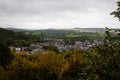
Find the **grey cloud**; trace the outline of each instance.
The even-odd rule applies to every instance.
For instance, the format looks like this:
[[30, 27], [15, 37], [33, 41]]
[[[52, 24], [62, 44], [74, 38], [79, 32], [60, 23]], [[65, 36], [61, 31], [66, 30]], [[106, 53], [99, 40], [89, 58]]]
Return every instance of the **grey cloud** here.
[[0, 12], [3, 16], [3, 14], [10, 15], [25, 14], [29, 15], [30, 14], [44, 14], [57, 12], [69, 10], [70, 11], [79, 11], [84, 12], [88, 11], [91, 6], [91, 4], [94, 2], [91, 0], [92, 1], [84, 0], [1, 0], [0, 3]]
[[[115, 8], [116, 10], [116, 2], [119, 0], [0, 0], [0, 25], [6, 25], [13, 24], [18, 25], [23, 24], [21, 25], [26, 25], [30, 23], [32, 24], [30, 25], [36, 24], [42, 25], [43, 26], [47, 24], [51, 26], [55, 26], [57, 24], [61, 24], [60, 26], [67, 24], [67, 23], [73, 25], [72, 23], [80, 25], [80, 24], [83, 25], [88, 23], [86, 21], [89, 20], [88, 24], [92, 23], [93, 25], [95, 20], [99, 18], [95, 18], [99, 16], [109, 15]], [[99, 19], [104, 19], [107, 21], [112, 22], [108, 20], [112, 19], [111, 18], [109, 19], [107, 16]], [[90, 19], [88, 20], [88, 18], [92, 18]], [[93, 23], [91, 22], [90, 21], [93, 21]], [[87, 16], [87, 18], [84, 17]], [[103, 24], [101, 22], [99, 23]], [[84, 21], [82, 21], [83, 19]], [[103, 20], [99, 20], [101, 21]], [[97, 16], [94, 16], [95, 15]], [[94, 20], [91, 20], [92, 19]], [[32, 23], [33, 21], [33, 24]]]
[[14, 15], [12, 16], [16, 15], [14, 16], [23, 15], [33, 15], [37, 14], [35, 15], [39, 14], [37, 15], [48, 14], [57, 12], [70, 11], [77, 11], [81, 12], [86, 13], [94, 9], [95, 10], [99, 11], [104, 12], [107, 10], [111, 10], [111, 8], [115, 7], [110, 5], [114, 3], [118, 1], [116, 0], [0, 0], [0, 15], [5, 16], [3, 15], [7, 16], [6, 15], [10, 16]]

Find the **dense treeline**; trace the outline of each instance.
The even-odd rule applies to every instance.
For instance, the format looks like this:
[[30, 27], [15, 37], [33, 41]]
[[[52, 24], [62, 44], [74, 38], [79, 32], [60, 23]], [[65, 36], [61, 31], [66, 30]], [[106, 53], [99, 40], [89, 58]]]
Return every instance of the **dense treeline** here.
[[20, 46], [29, 46], [30, 43], [34, 43], [39, 41], [39, 37], [38, 37], [31, 35], [27, 35], [21, 32], [15, 32], [8, 30], [6, 30], [2, 28], [0, 28], [0, 41], [3, 41], [8, 44], [8, 45], [17, 47]]
[[[73, 50], [60, 53], [48, 51], [45, 53], [44, 53], [41, 51], [35, 53], [31, 55], [27, 54], [28, 53], [15, 54], [15, 51], [12, 51], [6, 54], [11, 55], [10, 62], [9, 62], [6, 64], [0, 66], [0, 80], [49, 80], [47, 79], [52, 80], [119, 80], [120, 78], [120, 50], [119, 45], [120, 47], [120, 42], [111, 41], [107, 40], [109, 41], [105, 41], [105, 43], [97, 46], [90, 50]], [[0, 54], [5, 54], [4, 49], [9, 49], [3, 45], [4, 47], [1, 48], [5, 48], [0, 51]], [[6, 56], [5, 59], [1, 58], [0, 59], [0, 62], [5, 61], [10, 61], [6, 59], [10, 56]], [[0, 57], [3, 56], [4, 55], [0, 55]]]

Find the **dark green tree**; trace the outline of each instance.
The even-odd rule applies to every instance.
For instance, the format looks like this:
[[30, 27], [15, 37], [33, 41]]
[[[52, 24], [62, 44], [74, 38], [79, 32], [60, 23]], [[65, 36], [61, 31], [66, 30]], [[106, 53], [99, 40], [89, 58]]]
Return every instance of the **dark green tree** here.
[[0, 66], [5, 67], [5, 66], [10, 64], [11, 60], [13, 59], [13, 55], [7, 45], [8, 44], [6, 44], [2, 42], [0, 42]]
[[117, 4], [118, 7], [115, 12], [114, 10], [111, 14], [112, 16], [113, 14], [115, 18], [116, 16], [120, 21], [120, 1], [118, 1]]

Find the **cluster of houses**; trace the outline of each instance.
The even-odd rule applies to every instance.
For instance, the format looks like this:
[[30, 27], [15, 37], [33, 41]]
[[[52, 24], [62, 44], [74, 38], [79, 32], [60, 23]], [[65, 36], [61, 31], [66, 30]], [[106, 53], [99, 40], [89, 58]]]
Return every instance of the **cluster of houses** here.
[[56, 39], [52, 40], [49, 40], [41, 43], [35, 44], [33, 43], [32, 45], [31, 43], [29, 47], [17, 47], [19, 48], [14, 47], [10, 47], [11, 50], [15, 49], [17, 52], [26, 51], [30, 53], [31, 54], [32, 54], [40, 50], [44, 52], [46, 51], [44, 48], [44, 46], [54, 45], [56, 48], [57, 46], [57, 48], [59, 51], [60, 52], [69, 50], [74, 49], [82, 50], [80, 49], [85, 50], [86, 50], [91, 48], [95, 46], [96, 45], [102, 44], [104, 42], [102, 41], [94, 40], [91, 44], [91, 42], [86, 40], [86, 41], [83, 42], [79, 41], [75, 41], [74, 44], [65, 44], [65, 42], [61, 39]]

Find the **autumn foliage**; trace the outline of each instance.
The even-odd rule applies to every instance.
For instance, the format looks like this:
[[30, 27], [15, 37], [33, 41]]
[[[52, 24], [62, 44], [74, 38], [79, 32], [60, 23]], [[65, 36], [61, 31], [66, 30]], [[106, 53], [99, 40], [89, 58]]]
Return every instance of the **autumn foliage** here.
[[[97, 46], [89, 50], [71, 50], [59, 53], [54, 52], [52, 51], [48, 51], [45, 53], [44, 53], [41, 51], [38, 52], [30, 55], [27, 53], [16, 54], [14, 53], [12, 58], [10, 63], [4, 66], [1, 65], [0, 68], [0, 80], [119, 80], [120, 78], [120, 47], [119, 49], [120, 44], [119, 42], [111, 41], [106, 41], [105, 43]], [[2, 54], [1, 52], [0, 54]]]

